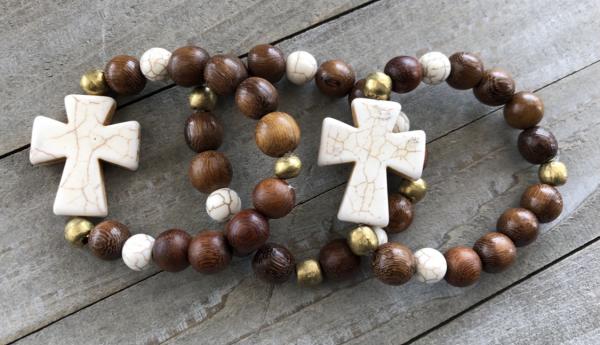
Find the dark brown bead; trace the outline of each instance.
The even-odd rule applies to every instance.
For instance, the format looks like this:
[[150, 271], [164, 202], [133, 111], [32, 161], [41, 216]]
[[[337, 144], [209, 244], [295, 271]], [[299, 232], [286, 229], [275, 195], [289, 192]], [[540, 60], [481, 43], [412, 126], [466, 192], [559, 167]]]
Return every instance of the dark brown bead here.
[[490, 232], [478, 239], [475, 243], [473, 248], [480, 258], [482, 263], [483, 271], [490, 273], [498, 273], [504, 271], [514, 263], [516, 259], [516, 248], [510, 237], [498, 232]]
[[523, 194], [520, 203], [521, 207], [528, 209], [536, 215], [540, 223], [547, 223], [556, 219], [561, 214], [563, 207], [563, 200], [561, 195], [555, 187], [545, 184], [536, 184], [527, 188]]
[[533, 242], [537, 238], [539, 231], [539, 223], [537, 218], [534, 213], [524, 208], [510, 208], [501, 215], [497, 222], [497, 230], [510, 238], [517, 247], [525, 246]]
[[482, 263], [480, 258], [472, 248], [460, 246], [457, 246], [449, 249], [444, 255], [447, 263], [447, 269], [445, 279], [448, 284], [458, 287], [464, 287], [469, 286], [477, 282], [480, 277], [482, 269]]
[[189, 87], [202, 84], [204, 80], [203, 76], [206, 65], [210, 57], [207, 51], [197, 46], [184, 46], [173, 51], [170, 59], [167, 65], [167, 70], [170, 77], [178, 86]]
[[541, 164], [549, 161], [556, 156], [558, 149], [558, 144], [556, 139], [553, 134], [544, 128], [536, 126], [522, 131], [518, 138], [518, 149], [522, 156], [529, 162], [533, 164]]
[[414, 215], [414, 205], [408, 198], [399, 193], [393, 193], [388, 196], [389, 220], [388, 226], [386, 228], [387, 233], [398, 233], [407, 229], [412, 223]]
[[272, 83], [278, 82], [283, 76], [286, 70], [286, 60], [282, 51], [277, 47], [267, 44], [262, 44], [254, 47], [249, 51], [247, 60], [248, 64], [248, 70], [250, 75], [260, 77], [265, 79]]
[[280, 157], [294, 150], [299, 145], [301, 134], [300, 128], [294, 118], [288, 114], [283, 112], [272, 112], [261, 118], [258, 122], [255, 129], [255, 140], [256, 144], [263, 153], [272, 157]]
[[281, 245], [273, 243], [267, 243], [260, 248], [253, 257], [252, 264], [253, 270], [258, 278], [266, 282], [274, 284], [281, 284], [288, 280], [295, 270], [295, 259], [289, 250], [285, 247]]
[[231, 165], [228, 159], [223, 153], [215, 151], [204, 151], [193, 158], [190, 164], [188, 174], [192, 185], [198, 190], [203, 193], [210, 193], [220, 188], [229, 186], [233, 174]]
[[350, 92], [354, 85], [355, 79], [355, 73], [351, 66], [340, 60], [329, 60], [321, 64], [316, 73], [315, 78], [316, 84], [320, 91], [324, 94], [331, 97], [344, 97]]
[[196, 271], [207, 274], [212, 274], [221, 271], [227, 267], [231, 260], [231, 251], [227, 244], [225, 238], [221, 232], [208, 230], [203, 230], [194, 237], [190, 242], [188, 249], [188, 259], [191, 265]]
[[409, 56], [397, 56], [388, 61], [384, 69], [384, 73], [388, 75], [392, 80], [392, 88], [395, 93], [407, 93], [417, 88], [422, 80], [423, 76], [422, 66], [416, 58]]
[[458, 52], [450, 56], [449, 60], [451, 64], [451, 72], [446, 81], [450, 86], [456, 89], [464, 90], [472, 88], [479, 84], [482, 78], [484, 71], [483, 63], [479, 57], [471, 53], [465, 52]]
[[509, 102], [504, 106], [504, 117], [507, 124], [514, 128], [521, 129], [527, 129], [535, 126], [540, 122], [543, 117], [544, 111], [544, 106], [542, 100], [536, 95], [530, 92], [523, 92], [523, 91], [515, 94]]
[[239, 110], [248, 117], [255, 119], [259, 119], [265, 115], [276, 110], [278, 106], [278, 93], [275, 87], [267, 80], [259, 77], [250, 77], [242, 82], [237, 88], [235, 96], [235, 101]]
[[118, 94], [123, 95], [130, 95], [139, 93], [144, 89], [146, 82], [146, 77], [142, 74], [139, 61], [135, 57], [126, 55], [119, 55], [112, 58], [105, 67], [104, 74], [105, 79], [109, 87]]
[[240, 83], [248, 77], [248, 74], [245, 66], [242, 60], [237, 57], [228, 55], [216, 55], [210, 58], [204, 70], [204, 78], [208, 86], [216, 93], [223, 96], [226, 95], [233, 94]]
[[416, 260], [411, 250], [407, 247], [401, 244], [392, 242], [388, 242], [378, 247], [373, 256], [372, 261], [372, 267], [375, 277], [386, 284], [393, 285], [400, 285], [409, 281], [416, 271]]
[[188, 248], [192, 238], [188, 233], [183, 230], [177, 229], [171, 229], [163, 232], [157, 237], [152, 248], [152, 258], [156, 265], [163, 270], [170, 272], [178, 272], [183, 270], [189, 266], [188, 256]]
[[241, 211], [234, 215], [232, 219], [225, 225], [225, 235], [229, 244], [233, 249], [236, 256], [244, 256], [253, 252], [265, 244], [269, 237], [270, 231], [268, 220], [260, 213], [252, 209], [247, 209]]
[[515, 91], [515, 82], [508, 72], [500, 69], [490, 69], [485, 71], [480, 82], [473, 90], [475, 96], [481, 103], [492, 106], [502, 105], [510, 101]]
[[198, 153], [209, 150], [215, 150], [219, 148], [223, 140], [223, 127], [214, 115], [209, 112], [198, 112], [193, 114], [186, 120], [184, 132], [185, 139], [189, 147]]
[[274, 219], [281, 218], [287, 215], [293, 208], [295, 204], [295, 189], [284, 180], [277, 178], [267, 178], [258, 183], [253, 190], [252, 198], [255, 209], [267, 217]]
[[336, 281], [347, 279], [353, 276], [359, 270], [360, 264], [360, 257], [354, 254], [349, 247], [345, 239], [335, 239], [326, 244], [319, 252], [319, 260], [324, 276], [328, 279]]
[[104, 260], [113, 260], [121, 258], [121, 250], [126, 240], [131, 236], [127, 226], [116, 221], [110, 220], [106, 220], [96, 225], [91, 231], [88, 238], [88, 246], [91, 252], [96, 256]]
[[348, 95], [348, 102], [351, 104], [354, 99], [357, 98], [366, 98], [364, 94], [363, 89], [365, 85], [365, 79], [361, 79], [357, 81], [356, 82]]

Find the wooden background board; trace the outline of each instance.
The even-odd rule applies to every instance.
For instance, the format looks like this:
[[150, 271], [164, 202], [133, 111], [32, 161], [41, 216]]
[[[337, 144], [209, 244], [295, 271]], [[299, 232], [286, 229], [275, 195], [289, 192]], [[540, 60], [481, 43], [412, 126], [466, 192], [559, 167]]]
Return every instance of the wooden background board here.
[[[0, 311], [0, 342], [63, 344], [99, 343], [384, 344], [451, 342], [455, 339], [481, 344], [516, 341], [518, 334], [487, 330], [497, 322], [502, 329], [555, 307], [552, 302], [571, 293], [588, 293], [587, 303], [599, 303], [592, 283], [560, 271], [594, 259], [594, 244], [600, 231], [593, 225], [598, 207], [600, 136], [599, 104], [600, 48], [595, 20], [600, 14], [600, 5], [592, 1], [530, 2], [468, 1], [447, 3], [379, 1], [243, 2], [220, 2], [216, 5], [186, 1], [88, 6], [84, 2], [58, 6], [50, 2], [34, 7], [15, 2], [3, 4], [4, 46], [15, 54], [1, 57], [4, 82], [13, 86], [0, 91], [3, 101], [2, 154], [0, 194]], [[362, 273], [352, 281], [306, 290], [289, 283], [272, 288], [254, 279], [247, 259], [236, 259], [230, 269], [216, 276], [201, 276], [190, 269], [175, 275], [154, 269], [136, 274], [119, 262], [100, 262], [86, 252], [67, 247], [60, 232], [67, 218], [52, 216], [51, 206], [63, 166], [30, 168], [26, 146], [33, 115], [62, 116], [62, 96], [77, 91], [77, 78], [86, 68], [102, 65], [113, 53], [139, 54], [153, 45], [171, 49], [194, 41], [214, 51], [242, 54], [252, 45], [273, 40], [286, 52], [304, 48], [322, 60], [337, 57], [352, 63], [360, 76], [382, 67], [391, 56], [417, 54], [433, 49], [450, 54], [455, 50], [479, 51], [488, 66], [503, 66], [514, 74], [519, 89], [538, 90], [548, 110], [543, 124], [554, 132], [561, 145], [561, 159], [570, 167], [570, 182], [560, 189], [567, 207], [560, 220], [543, 227], [539, 241], [520, 251], [518, 263], [506, 273], [484, 276], [480, 284], [468, 289], [453, 288], [444, 283], [429, 287], [413, 282], [401, 287], [387, 287], [372, 278], [366, 261]], [[525, 187], [536, 181], [536, 169], [522, 160], [516, 149], [516, 132], [505, 125], [500, 111], [478, 104], [470, 92], [459, 92], [446, 86], [422, 87], [407, 95], [395, 96], [411, 119], [412, 128], [427, 130], [431, 161], [424, 175], [431, 187], [427, 198], [417, 206], [417, 217], [409, 231], [393, 238], [415, 248], [429, 246], [443, 250], [458, 244], [470, 244], [493, 226], [502, 209], [515, 205]], [[169, 227], [181, 227], [194, 233], [203, 228], [220, 228], [203, 213], [204, 197], [190, 187], [185, 171], [192, 154], [185, 145], [180, 127], [189, 113], [185, 100], [189, 89], [149, 86], [140, 97], [121, 101], [116, 121], [137, 120], [143, 125], [141, 168], [135, 173], [110, 166], [105, 169], [111, 217], [129, 224], [133, 231], [156, 235]], [[346, 99], [332, 100], [320, 95], [313, 84], [300, 88], [283, 81], [277, 85], [281, 95], [281, 109], [295, 115], [303, 130], [303, 141], [298, 151], [306, 167], [295, 181], [299, 203], [290, 216], [272, 223], [272, 240], [287, 245], [299, 259], [314, 256], [325, 240], [344, 235], [347, 225], [334, 220], [348, 174], [348, 166], [320, 168], [315, 165], [321, 121], [326, 115], [350, 122]], [[272, 159], [260, 154], [253, 142], [253, 122], [243, 117], [229, 99], [222, 101], [217, 113], [227, 130], [223, 149], [234, 164], [234, 187], [248, 206], [250, 192], [256, 182], [271, 174]], [[591, 330], [598, 322], [597, 314], [585, 323], [567, 319], [572, 311], [583, 317], [591, 306], [562, 303], [562, 309], [542, 320], [549, 322], [560, 320], [565, 328]], [[526, 342], [589, 344], [600, 339], [597, 330], [576, 336], [568, 332], [535, 338], [548, 327], [540, 324]], [[557, 280], [533, 310], [522, 307], [545, 279]], [[492, 339], [477, 338], [475, 330], [496, 336]], [[41, 101], [28, 101], [32, 90]], [[491, 316], [476, 328], [473, 322]], [[594, 275], [594, 267], [581, 272]], [[35, 42], [22, 42], [29, 35]]]

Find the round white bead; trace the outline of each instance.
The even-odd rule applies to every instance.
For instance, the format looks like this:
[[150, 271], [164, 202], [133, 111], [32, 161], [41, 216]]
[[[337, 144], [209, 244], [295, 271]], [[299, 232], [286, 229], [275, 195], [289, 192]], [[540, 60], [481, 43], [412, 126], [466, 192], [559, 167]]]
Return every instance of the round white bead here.
[[449, 60], [447, 56], [439, 52], [430, 52], [423, 55], [419, 60], [423, 70], [423, 82], [427, 84], [433, 85], [438, 84], [446, 80], [450, 73], [451, 69], [451, 65]]
[[304, 84], [313, 79], [317, 71], [317, 62], [313, 55], [305, 51], [296, 51], [290, 54], [289, 54], [286, 60], [286, 75], [288, 80], [293, 83], [299, 85]]
[[223, 222], [226, 221], [241, 210], [241, 199], [235, 191], [229, 188], [221, 188], [211, 193], [206, 200], [206, 211], [211, 218], [219, 222]]
[[405, 132], [409, 130], [410, 126], [410, 121], [406, 114], [405, 113], [401, 111], [398, 116], [395, 125], [392, 131], [396, 133], [401, 132]]
[[444, 278], [447, 268], [447, 264], [444, 255], [437, 250], [432, 248], [422, 248], [414, 253], [417, 267], [416, 277], [418, 281], [430, 284], [438, 282]]
[[168, 76], [167, 67], [168, 62], [171, 56], [171, 52], [165, 49], [161, 48], [152, 48], [143, 53], [140, 59], [140, 67], [143, 74], [148, 80], [155, 81], [167, 79]]
[[152, 249], [155, 239], [149, 235], [143, 234], [137, 234], [130, 237], [124, 244], [122, 250], [122, 259], [127, 266], [133, 270], [137, 271], [141, 271], [149, 267], [151, 263], [151, 257]]
[[378, 240], [378, 245], [382, 245], [388, 242], [388, 238], [387, 233], [385, 230], [380, 227], [377, 227], [373, 226], [372, 228], [376, 235]]

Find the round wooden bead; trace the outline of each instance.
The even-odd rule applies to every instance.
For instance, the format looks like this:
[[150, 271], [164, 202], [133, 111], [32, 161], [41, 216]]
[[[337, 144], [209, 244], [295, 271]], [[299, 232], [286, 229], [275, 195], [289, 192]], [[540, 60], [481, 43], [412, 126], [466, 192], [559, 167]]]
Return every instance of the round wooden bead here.
[[220, 222], [227, 221], [241, 210], [241, 199], [235, 191], [229, 188], [221, 188], [211, 193], [207, 198], [206, 203], [206, 210], [208, 215], [214, 220]]
[[480, 277], [482, 269], [482, 263], [480, 258], [472, 248], [462, 246], [458, 246], [449, 249], [444, 255], [447, 265], [447, 270], [444, 278], [448, 284], [458, 287], [464, 287], [469, 286], [477, 282]]
[[193, 114], [186, 120], [184, 134], [186, 142], [191, 149], [199, 153], [205, 151], [218, 149], [222, 143], [223, 139], [223, 127], [214, 115], [209, 112], [198, 112]]
[[238, 256], [244, 256], [253, 252], [265, 244], [269, 237], [270, 232], [268, 220], [261, 214], [255, 210], [251, 209], [247, 209], [239, 212], [225, 225], [225, 235], [229, 244], [234, 250], [234, 254]]
[[189, 87], [202, 84], [204, 80], [203, 75], [206, 65], [209, 59], [209, 55], [207, 51], [197, 46], [184, 46], [173, 51], [167, 66], [167, 70], [170, 77], [178, 86]]
[[480, 258], [482, 262], [483, 270], [489, 273], [498, 273], [504, 271], [514, 263], [516, 259], [516, 247], [509, 237], [499, 232], [490, 232], [478, 239], [475, 243], [473, 248]]
[[340, 60], [328, 60], [322, 64], [317, 71], [315, 78], [316, 84], [320, 91], [324, 94], [331, 97], [344, 97], [350, 92], [354, 85], [355, 79], [355, 73], [351, 66]]
[[292, 210], [295, 204], [295, 189], [284, 180], [277, 178], [267, 178], [258, 183], [253, 190], [252, 198], [255, 209], [269, 218], [275, 219], [284, 217], [286, 215]]
[[319, 252], [319, 260], [323, 273], [327, 279], [337, 281], [347, 279], [354, 275], [359, 270], [360, 264], [360, 257], [353, 253], [347, 244], [345, 239], [335, 239], [326, 244]]
[[437, 250], [432, 248], [422, 248], [415, 252], [414, 254], [416, 262], [416, 277], [418, 281], [431, 284], [441, 281], [445, 276], [447, 269], [447, 264], [444, 255]]
[[135, 271], [141, 271], [150, 267], [152, 259], [152, 250], [155, 239], [149, 235], [143, 234], [137, 234], [128, 238], [125, 242], [122, 249], [122, 258], [124, 263], [131, 269]]
[[127, 55], [119, 55], [112, 58], [105, 67], [104, 74], [105, 79], [109, 87], [118, 94], [123, 95], [130, 95], [140, 93], [144, 88], [146, 83], [146, 79], [141, 71], [139, 62], [135, 57]]
[[261, 118], [258, 122], [255, 129], [255, 140], [257, 145], [262, 152], [272, 157], [280, 157], [292, 151], [299, 145], [301, 133], [300, 128], [293, 117], [286, 113], [282, 112], [272, 112]]
[[188, 249], [192, 238], [186, 231], [178, 229], [170, 229], [161, 233], [156, 239], [152, 251], [152, 256], [154, 263], [161, 269], [170, 272], [178, 272], [183, 270], [188, 267], [189, 263], [188, 258]]
[[475, 96], [481, 103], [492, 106], [502, 105], [511, 100], [515, 91], [515, 83], [511, 75], [507, 72], [503, 70], [494, 68], [485, 71], [480, 82], [473, 90]]
[[288, 55], [286, 62], [286, 76], [289, 81], [297, 85], [302, 85], [313, 79], [317, 71], [318, 66], [316, 60], [313, 55], [305, 51], [295, 51]]
[[258, 278], [266, 282], [274, 284], [281, 284], [288, 280], [295, 270], [295, 259], [289, 250], [285, 247], [281, 245], [273, 243], [268, 243], [259, 248], [255, 254], [252, 261], [252, 268]]
[[383, 71], [392, 78], [392, 90], [397, 93], [406, 93], [411, 91], [418, 87], [423, 78], [423, 70], [421, 65], [416, 58], [409, 56], [397, 56], [388, 61]]
[[235, 101], [238, 108], [243, 114], [250, 118], [259, 119], [268, 113], [275, 111], [278, 106], [278, 93], [275, 87], [267, 80], [259, 77], [250, 77], [242, 82], [237, 88], [235, 96]]
[[191, 161], [188, 173], [192, 185], [198, 190], [203, 193], [210, 193], [220, 188], [226, 187], [230, 184], [233, 174], [231, 165], [228, 159], [223, 153], [215, 151], [205, 151], [195, 156]]
[[283, 76], [286, 70], [286, 61], [283, 52], [277, 47], [267, 44], [262, 44], [254, 47], [249, 51], [247, 60], [248, 64], [248, 70], [250, 75], [260, 77], [265, 79], [272, 83], [278, 82]]
[[216, 93], [221, 96], [233, 94], [240, 83], [248, 77], [248, 73], [244, 64], [238, 57], [227, 55], [216, 55], [210, 58], [204, 70], [204, 78], [208, 86]]
[[536, 184], [527, 188], [523, 194], [520, 203], [521, 207], [528, 209], [536, 215], [540, 223], [547, 223], [553, 221], [561, 214], [563, 207], [563, 200], [561, 195], [557, 189], [552, 186], [545, 184]]
[[556, 139], [553, 134], [544, 128], [536, 126], [525, 130], [521, 132], [518, 138], [518, 149], [522, 156], [529, 162], [533, 164], [541, 164], [549, 161], [556, 156], [558, 149], [558, 144]]
[[351, 104], [354, 99], [357, 98], [367, 98], [364, 93], [363, 91], [365, 84], [365, 79], [361, 79], [357, 81], [356, 81], [353, 87], [348, 95], [348, 102]]
[[297, 281], [299, 285], [310, 286], [314, 286], [319, 284], [323, 281], [323, 277], [321, 269], [319, 264], [317, 260], [311, 259], [307, 259], [297, 264], [296, 273]]
[[88, 70], [85, 74], [83, 74], [80, 80], [80, 86], [85, 93], [89, 95], [101, 95], [105, 94], [109, 92], [109, 88], [106, 82], [104, 75], [104, 71], [99, 69]]
[[505, 106], [503, 111], [505, 120], [511, 127], [519, 129], [527, 129], [535, 126], [542, 120], [544, 113], [544, 106], [542, 100], [536, 95], [534, 93], [521, 91], [515, 94]]
[[231, 260], [231, 252], [223, 235], [221, 232], [208, 230], [204, 230], [197, 234], [190, 242], [188, 250], [188, 258], [191, 265], [198, 272], [206, 274], [212, 274], [221, 271], [227, 267]]
[[408, 198], [398, 193], [393, 193], [388, 196], [389, 222], [386, 230], [391, 233], [398, 233], [407, 229], [412, 223], [414, 215], [414, 205]]
[[564, 163], [557, 161], [551, 161], [544, 164], [540, 165], [538, 172], [538, 176], [541, 183], [548, 184], [554, 186], [560, 186], [565, 184], [568, 177], [568, 173], [566, 165]]
[[371, 264], [375, 277], [386, 284], [393, 285], [400, 285], [409, 281], [416, 271], [416, 260], [411, 250], [407, 247], [401, 244], [393, 242], [388, 242], [377, 249], [373, 256]]
[[163, 48], [155, 48], [150, 49], [143, 53], [140, 59], [140, 68], [143, 74], [147, 79], [152, 81], [165, 80], [168, 76], [167, 66], [171, 56], [171, 52]]
[[466, 52], [457, 52], [450, 56], [449, 61], [450, 61], [451, 69], [450, 74], [446, 80], [447, 84], [456, 89], [463, 90], [472, 88], [479, 84], [482, 78], [484, 71], [483, 63], [479, 57], [474, 54]]
[[428, 52], [419, 58], [419, 63], [421, 64], [423, 71], [423, 82], [427, 84], [434, 85], [440, 84], [447, 79], [451, 71], [451, 65], [449, 60], [447, 56], [442, 53], [438, 52]]
[[525, 246], [533, 242], [537, 238], [539, 231], [539, 223], [537, 218], [534, 213], [524, 208], [510, 208], [503, 213], [499, 218], [497, 222], [497, 231], [509, 237], [517, 247]]
[[130, 232], [126, 226], [116, 221], [110, 220], [106, 220], [96, 225], [91, 231], [88, 238], [88, 247], [93, 254], [98, 257], [105, 260], [112, 260], [120, 258], [123, 245], [130, 236]]

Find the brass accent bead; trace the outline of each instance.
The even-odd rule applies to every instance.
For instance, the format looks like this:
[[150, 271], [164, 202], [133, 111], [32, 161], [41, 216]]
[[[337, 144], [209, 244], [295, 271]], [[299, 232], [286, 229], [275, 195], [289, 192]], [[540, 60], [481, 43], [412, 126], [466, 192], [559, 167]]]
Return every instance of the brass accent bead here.
[[379, 242], [376, 234], [373, 229], [368, 226], [359, 226], [349, 232], [347, 240], [349, 246], [353, 253], [360, 256], [364, 256], [377, 249]]
[[296, 269], [297, 281], [299, 285], [310, 286], [314, 286], [319, 284], [323, 281], [323, 277], [321, 269], [319, 264], [317, 260], [311, 259], [307, 259], [297, 264]]
[[89, 221], [85, 219], [81, 218], [72, 218], [65, 226], [64, 232], [64, 236], [67, 241], [72, 245], [78, 247], [83, 247], [87, 243], [87, 239], [89, 234], [94, 227], [94, 225]]
[[277, 159], [274, 167], [275, 175], [279, 178], [284, 179], [288, 179], [296, 177], [299, 175], [302, 167], [302, 163], [300, 159], [297, 155], [293, 154], [289, 154]]
[[211, 111], [215, 109], [217, 102], [217, 96], [215, 92], [207, 86], [201, 86], [193, 89], [189, 96], [189, 103], [191, 108], [195, 110], [202, 111]]
[[81, 78], [80, 81], [80, 86], [86, 94], [91, 95], [102, 95], [108, 93], [109, 89], [104, 76], [104, 72], [100, 69], [88, 70]]
[[363, 92], [366, 97], [369, 98], [381, 100], [389, 100], [392, 88], [392, 81], [390, 77], [386, 74], [382, 72], [373, 72], [368, 75], [365, 79], [365, 83], [363, 88]]
[[568, 177], [568, 173], [566, 165], [564, 163], [557, 161], [553, 161], [540, 165], [538, 173], [539, 178], [542, 183], [548, 184], [554, 186], [560, 186], [565, 184]]
[[426, 182], [422, 179], [419, 179], [415, 181], [407, 180], [403, 180], [400, 185], [399, 192], [403, 195], [407, 197], [412, 201], [416, 203], [423, 199], [426, 194], [427, 186]]

